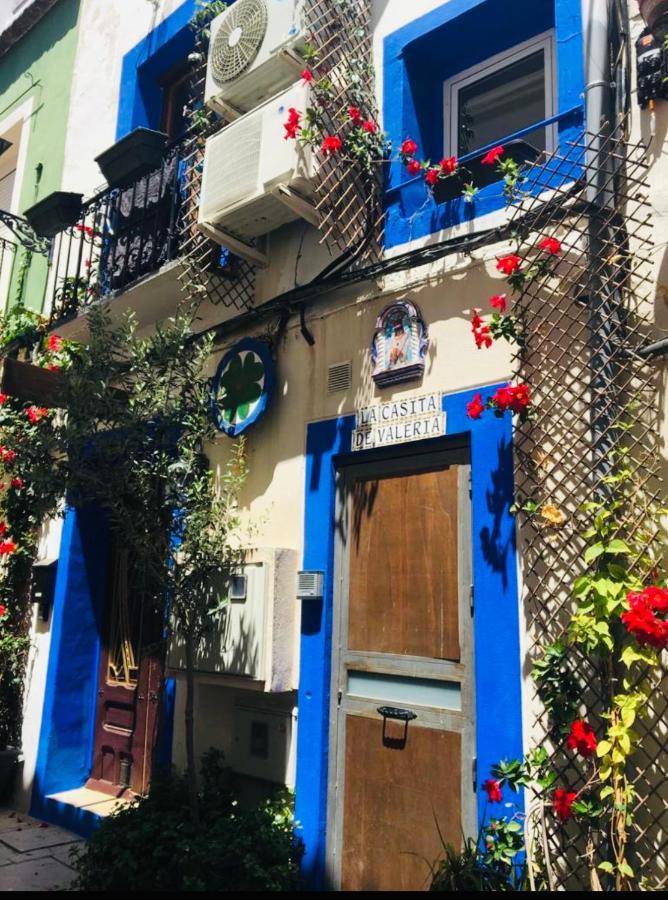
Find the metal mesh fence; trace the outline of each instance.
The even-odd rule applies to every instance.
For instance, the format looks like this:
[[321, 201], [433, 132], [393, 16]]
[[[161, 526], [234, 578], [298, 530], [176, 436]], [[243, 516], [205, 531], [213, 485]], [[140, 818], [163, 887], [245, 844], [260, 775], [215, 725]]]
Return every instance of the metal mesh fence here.
[[[609, 134], [591, 135], [539, 160], [526, 171], [525, 191], [511, 214], [519, 236], [518, 256], [531, 260], [543, 235], [558, 236], [564, 253], [525, 282], [515, 308], [525, 340], [516, 355], [516, 378], [531, 385], [536, 415], [519, 426], [515, 437], [516, 486], [521, 505], [526, 497], [536, 503], [535, 511], [521, 517], [519, 535], [529, 667], [545, 645], [564, 637], [574, 611], [573, 582], [585, 572], [582, 504], [591, 499], [623, 502], [619, 533], [659, 562], [663, 551], [658, 510], [662, 500], [659, 439], [660, 409], [659, 372], [639, 353], [653, 338], [653, 255], [645, 148], [628, 140], [623, 124]], [[632, 865], [652, 889], [664, 888], [668, 819], [666, 771], [666, 682], [654, 675], [650, 704], [638, 726], [641, 738], [629, 775], [638, 795], [630, 839]], [[589, 869], [583, 832], [574, 821], [565, 826], [548, 825], [548, 841], [559, 887], [589, 887]], [[609, 703], [610, 683], [614, 687], [619, 675], [593, 663], [573, 647], [569, 665], [578, 674], [587, 708], [602, 711]], [[554, 766], [560, 774], [559, 785], [581, 786], [583, 774], [563, 753], [536, 694], [531, 699], [531, 743], [552, 742]], [[608, 161], [594, 198], [587, 188], [604, 157]], [[626, 468], [631, 480], [618, 487], [610, 477], [614, 466]], [[634, 562], [638, 576], [649, 579], [651, 566], [639, 553]]]

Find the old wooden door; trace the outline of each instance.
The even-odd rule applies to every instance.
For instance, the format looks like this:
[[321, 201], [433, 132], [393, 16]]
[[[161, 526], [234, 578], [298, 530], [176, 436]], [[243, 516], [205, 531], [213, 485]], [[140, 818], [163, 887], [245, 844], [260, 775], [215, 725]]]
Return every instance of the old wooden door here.
[[140, 594], [133, 589], [132, 562], [127, 549], [113, 548], [111, 555], [109, 591], [101, 649], [92, 771], [87, 786], [117, 796], [130, 792], [145, 794], [150, 780], [152, 756], [156, 738], [161, 670], [159, 651], [162, 616], [142, 603]]
[[465, 448], [345, 468], [340, 471], [331, 726], [328, 861], [332, 886], [346, 890], [420, 890], [429, 886], [429, 865], [442, 857], [441, 837], [459, 848], [463, 835], [476, 833], [470, 549], [471, 539], [468, 452]]

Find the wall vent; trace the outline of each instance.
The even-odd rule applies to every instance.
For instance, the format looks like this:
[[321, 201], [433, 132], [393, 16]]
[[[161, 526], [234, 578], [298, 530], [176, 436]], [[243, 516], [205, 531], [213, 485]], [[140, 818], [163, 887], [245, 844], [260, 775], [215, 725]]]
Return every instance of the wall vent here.
[[347, 361], [328, 366], [327, 389], [328, 393], [334, 393], [346, 390], [350, 388], [352, 383], [352, 361]]

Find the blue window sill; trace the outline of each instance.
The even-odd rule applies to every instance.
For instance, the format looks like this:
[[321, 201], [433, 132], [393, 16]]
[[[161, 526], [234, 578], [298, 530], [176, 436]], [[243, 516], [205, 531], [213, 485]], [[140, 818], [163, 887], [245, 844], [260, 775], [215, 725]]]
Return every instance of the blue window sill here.
[[[387, 249], [464, 224], [482, 216], [497, 212], [505, 207], [507, 202], [503, 190], [503, 181], [499, 180], [480, 189], [473, 200], [466, 200], [461, 195], [439, 203], [432, 192], [426, 185], [422, 175], [418, 175], [388, 188], [385, 193], [386, 218], [385, 245]], [[584, 109], [581, 104], [502, 139], [497, 144], [508, 145], [519, 140], [538, 128], [559, 124], [559, 144], [562, 158], [573, 157], [568, 178], [577, 178], [581, 171], [577, 158], [577, 148], [573, 148], [582, 134]], [[479, 159], [496, 145], [491, 144], [460, 158], [459, 163], [464, 164]], [[405, 171], [399, 162], [391, 164], [390, 179], [404, 177]], [[534, 188], [537, 193], [549, 187], [549, 176]], [[563, 179], [563, 172], [555, 172], [554, 184]], [[532, 193], [531, 184], [524, 187]]]

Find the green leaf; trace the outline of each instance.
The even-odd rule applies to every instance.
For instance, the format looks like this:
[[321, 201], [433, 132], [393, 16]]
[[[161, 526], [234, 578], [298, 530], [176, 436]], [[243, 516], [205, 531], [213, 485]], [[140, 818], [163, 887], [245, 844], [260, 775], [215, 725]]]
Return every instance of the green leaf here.
[[604, 861], [598, 865], [599, 870], [609, 874], [614, 874], [614, 867], [612, 863], [608, 861]]
[[586, 550], [584, 554], [584, 559], [586, 563], [590, 563], [602, 555], [605, 551], [605, 546], [600, 542], [593, 545]]
[[631, 550], [624, 540], [618, 539], [614, 539], [605, 547], [605, 552], [609, 554], [630, 554]]
[[605, 740], [598, 743], [596, 751], [598, 758], [602, 758], [610, 753], [612, 748], [612, 744], [608, 741]]

